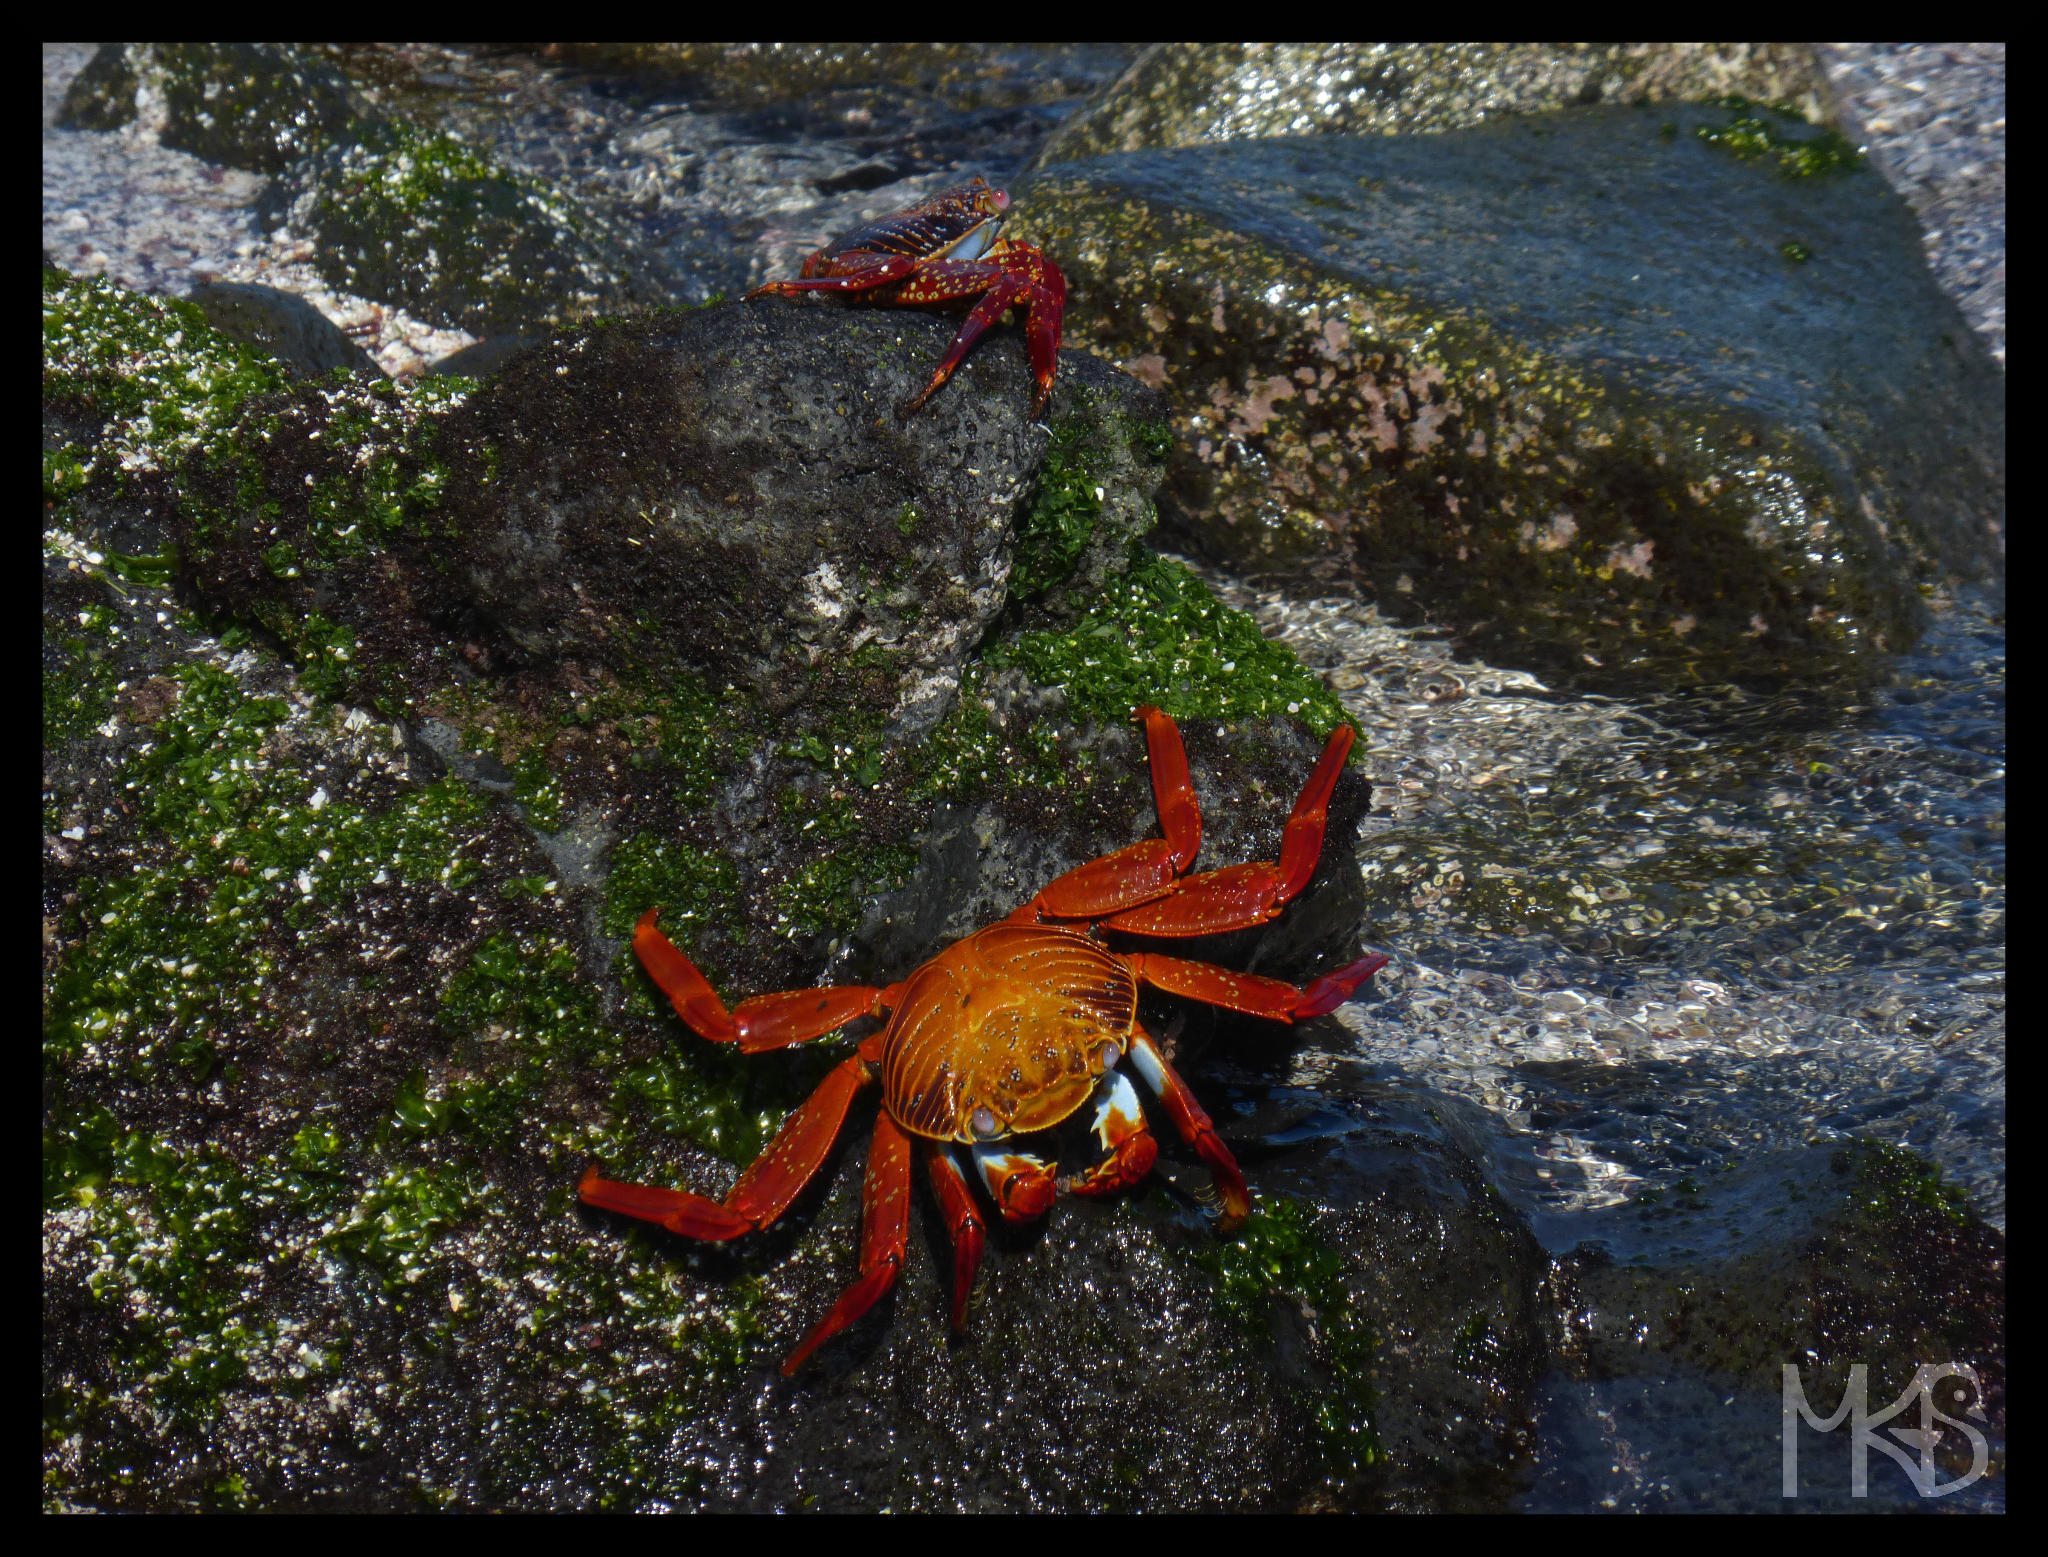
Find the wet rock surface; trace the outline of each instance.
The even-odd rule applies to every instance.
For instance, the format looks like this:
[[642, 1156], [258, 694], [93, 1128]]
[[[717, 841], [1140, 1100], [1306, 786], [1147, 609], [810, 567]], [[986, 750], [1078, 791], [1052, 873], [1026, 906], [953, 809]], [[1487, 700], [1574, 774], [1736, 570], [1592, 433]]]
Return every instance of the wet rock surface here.
[[[1520, 650], [1491, 661], [1338, 579], [1283, 590], [1137, 546], [1161, 505], [1177, 438], [1152, 390], [1071, 354], [1044, 429], [1026, 427], [1022, 343], [999, 328], [920, 418], [886, 416], [949, 340], [955, 318], [774, 302], [536, 333], [491, 379], [299, 380], [260, 338], [227, 339], [196, 308], [57, 273], [44, 286], [44, 1479], [52, 1508], [1780, 1509], [1781, 1366], [1829, 1413], [1860, 1362], [1878, 1412], [1926, 1365], [1952, 1361], [1928, 1464], [1950, 1480], [2004, 1460], [2003, 615], [1986, 590], [1937, 588], [1918, 645], [1842, 678], [1574, 692]], [[582, 1166], [718, 1195], [839, 1057], [844, 1039], [744, 1059], [687, 1035], [624, 948], [647, 906], [727, 994], [893, 977], [1078, 861], [1156, 830], [1134, 701], [1179, 718], [1205, 820], [1204, 866], [1272, 855], [1298, 783], [1336, 719], [1364, 732], [1310, 890], [1272, 927], [1173, 949], [1297, 980], [1371, 945], [1396, 954], [1362, 1003], [1290, 1029], [1148, 995], [1142, 1013], [1246, 1167], [1256, 1213], [1233, 1239], [1213, 1234], [1209, 1176], [1158, 1117], [1162, 1165], [1140, 1191], [994, 1232], [964, 1337], [949, 1336], [947, 1237], [921, 1187], [900, 1289], [793, 1381], [773, 1366], [854, 1276], [868, 1107], [782, 1222], [733, 1246], [698, 1245], [577, 1206]], [[693, 108], [662, 107], [662, 66], [415, 48], [323, 51], [379, 112], [463, 137], [604, 207], [626, 184], [604, 145], [623, 123], [664, 126], [635, 169], [689, 286], [789, 267], [858, 205], [957, 180], [947, 148], [986, 147], [999, 182], [1071, 109], [1100, 56], [822, 46], [793, 59], [729, 49], [682, 61]], [[1802, 1434], [1802, 1507], [1929, 1507], [1883, 1459], [1851, 1498], [1844, 1435]], [[859, 590], [820, 614], [780, 564], [800, 523]], [[972, 529], [992, 427], [1013, 495], [999, 538]], [[988, 579], [988, 600], [920, 583], [921, 540]], [[2000, 1473], [1931, 1506], [2001, 1509]]]
[[206, 283], [194, 288], [189, 297], [216, 330], [280, 362], [301, 378], [317, 378], [338, 368], [361, 374], [378, 374], [376, 362], [306, 300], [274, 288], [226, 283]]
[[[1591, 110], [1438, 135], [1236, 143], [1055, 167], [1031, 186], [1027, 232], [1065, 257], [1081, 339], [1168, 390], [1180, 418], [1171, 516], [1201, 548], [1236, 567], [1351, 572], [1379, 599], [1455, 624], [1477, 648], [1560, 669], [1626, 664], [1686, 676], [1785, 668], [1912, 641], [1924, 583], [1996, 573], [2002, 556], [2003, 384], [1925, 275], [1897, 199], [1856, 171], [1790, 178], [1774, 158], [1740, 159], [1718, 143], [1733, 110]], [[1802, 128], [1786, 142], [1793, 157], [1818, 144]]]
[[1165, 43], [1149, 46], [1118, 81], [1065, 123], [1039, 154], [1036, 167], [1108, 154], [1218, 141], [1251, 140], [1308, 134], [1412, 134], [1464, 128], [1504, 116], [1604, 104], [1701, 100], [1734, 95], [1791, 106], [1816, 122], [1824, 117], [1828, 98], [1821, 67], [1807, 44], [1199, 44]]

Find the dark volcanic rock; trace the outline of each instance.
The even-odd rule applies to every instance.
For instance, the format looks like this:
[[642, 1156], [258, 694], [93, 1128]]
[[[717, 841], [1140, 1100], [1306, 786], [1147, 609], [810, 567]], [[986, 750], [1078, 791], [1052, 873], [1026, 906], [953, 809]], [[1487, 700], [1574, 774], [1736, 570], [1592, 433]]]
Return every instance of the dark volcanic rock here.
[[[1004, 605], [1013, 529], [1032, 491], [1048, 434], [1026, 421], [1032, 388], [1017, 344], [991, 339], [917, 416], [899, 420], [895, 408], [920, 387], [957, 327], [953, 320], [902, 312], [764, 303], [722, 306], [602, 329], [524, 357], [451, 416], [445, 434], [471, 460], [449, 499], [467, 549], [467, 593], [519, 650], [533, 656], [639, 657], [646, 634], [716, 679], [738, 678], [777, 716], [804, 699], [820, 661], [840, 662], [870, 646], [895, 666], [899, 699], [889, 715], [907, 730], [925, 729], [944, 713], [963, 662]], [[1157, 413], [1144, 388], [1076, 353], [1064, 363], [1055, 418], [1074, 397], [1091, 395]]]
[[1425, 608], [1503, 656], [1563, 668], [1636, 663], [1671, 673], [1772, 671], [1911, 640], [1924, 584], [2000, 572], [2004, 383], [1927, 276], [1907, 210], [1866, 171], [1823, 172], [1843, 149], [1784, 119], [1739, 118], [1737, 109], [1594, 109], [1435, 135], [1235, 143], [1058, 165], [1031, 186], [1022, 232], [1058, 254], [1070, 280], [1070, 333], [1169, 391], [1182, 432], [1169, 491], [1179, 520], [1204, 548], [1241, 566], [1351, 567], [1385, 604]]

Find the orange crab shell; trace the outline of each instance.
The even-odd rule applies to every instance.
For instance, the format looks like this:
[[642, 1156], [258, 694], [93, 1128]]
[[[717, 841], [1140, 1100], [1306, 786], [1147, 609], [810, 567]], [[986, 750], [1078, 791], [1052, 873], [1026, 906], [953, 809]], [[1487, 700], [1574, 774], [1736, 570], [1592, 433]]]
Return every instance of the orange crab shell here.
[[931, 1139], [973, 1143], [1051, 1128], [1081, 1109], [1104, 1072], [1114, 1067], [1128, 1047], [1137, 1006], [1137, 982], [1126, 962], [1086, 934], [1060, 926], [1000, 923], [962, 939], [921, 967], [912, 977], [882, 1037], [883, 1105], [908, 1132]]

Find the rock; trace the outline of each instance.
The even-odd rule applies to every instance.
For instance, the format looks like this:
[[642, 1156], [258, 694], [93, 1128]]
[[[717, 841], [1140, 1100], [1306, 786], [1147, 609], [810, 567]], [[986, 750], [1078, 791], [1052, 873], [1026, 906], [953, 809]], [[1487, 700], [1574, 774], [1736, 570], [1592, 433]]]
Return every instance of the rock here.
[[749, 43], [619, 44], [562, 42], [541, 46], [545, 58], [570, 60], [581, 68], [685, 85], [694, 96], [724, 101], [788, 103], [791, 99], [864, 90], [932, 98], [959, 110], [998, 109], [1059, 100], [1109, 84], [1129, 58], [1129, 45], [1072, 43], [1008, 50], [984, 46], [919, 42], [857, 44]]
[[334, 142], [352, 139], [370, 110], [344, 76], [331, 65], [290, 46], [270, 44], [113, 44], [103, 44], [69, 89], [59, 123], [70, 128], [111, 131], [142, 118], [164, 145], [215, 163], [261, 173], [275, 173]]
[[[1873, 1417], [1909, 1393], [1921, 1368], [1968, 1370], [1932, 1391], [1937, 1420], [1910, 1404], [1904, 1418], [1932, 1429], [1927, 1458], [1940, 1482], [1969, 1472], [1976, 1437], [1979, 1473], [2004, 1461], [2006, 1241], [1914, 1154], [1869, 1139], [1763, 1155], [1739, 1168], [1595, 1214], [1580, 1245], [1557, 1262], [1553, 1279], [1565, 1322], [1571, 1378], [1548, 1381], [1545, 1433], [1556, 1445], [1529, 1495], [1532, 1508], [1581, 1507], [1622, 1490], [1632, 1502], [1714, 1511], [1754, 1506], [1747, 1488], [1777, 1482], [1789, 1460], [1783, 1422], [1797, 1404], [1787, 1390], [1788, 1372], [1811, 1410], [1826, 1418], [1861, 1385]], [[1847, 1512], [1870, 1507], [1827, 1440], [1801, 1428], [1799, 1496], [1807, 1505]], [[1685, 1469], [1652, 1489], [1635, 1485], [1618, 1465], [1601, 1485], [1597, 1459], [1565, 1449], [1578, 1434], [1627, 1432], [1643, 1457]], [[1897, 1503], [1917, 1502], [1904, 1476], [1871, 1474], [1869, 1491]]]
[[1908, 214], [1875, 178], [1840, 163], [1841, 143], [1736, 108], [1593, 109], [1436, 135], [1231, 143], [1057, 165], [1029, 186], [1017, 234], [1048, 247], [1070, 279], [1069, 336], [1168, 390], [1179, 422], [1168, 514], [1204, 549], [1240, 568], [1352, 572], [1385, 605], [1453, 622], [1496, 657], [1555, 670], [1624, 664], [1667, 676], [1813, 668], [1912, 640], [1923, 586], [2001, 573], [2003, 381], [1926, 276]]
[[281, 173], [259, 200], [259, 219], [315, 241], [319, 272], [329, 284], [349, 294], [399, 304], [423, 319], [488, 337], [661, 299], [665, 295], [658, 267], [632, 256], [628, 239], [608, 222], [537, 175], [505, 167], [481, 148], [451, 133], [386, 122], [361, 126], [359, 138], [330, 147]]
[[339, 367], [368, 376], [381, 373], [373, 359], [313, 305], [300, 296], [259, 285], [209, 282], [196, 285], [187, 297], [223, 335], [271, 355], [301, 378], [319, 378]]
[[452, 353], [434, 363], [428, 370], [432, 374], [471, 377], [489, 377], [499, 372], [516, 358], [545, 343], [545, 337], [520, 334], [497, 335]]
[[[961, 668], [1005, 603], [1013, 528], [1026, 511], [1048, 436], [1025, 420], [1031, 396], [1014, 347], [992, 339], [920, 414], [900, 421], [894, 409], [920, 386], [958, 327], [953, 320], [903, 312], [768, 302], [721, 306], [598, 331], [527, 355], [450, 417], [446, 434], [455, 447], [490, 450], [489, 467], [457, 475], [450, 510], [467, 538], [466, 588], [476, 604], [524, 655], [638, 657], [635, 637], [648, 634], [719, 683], [736, 677], [777, 718], [810, 699], [821, 669], [866, 651], [891, 665], [897, 694], [886, 715], [905, 736], [925, 731], [946, 712]], [[1057, 419], [1081, 396], [1157, 411], [1144, 389], [1078, 353], [1063, 364]]]
[[[1036, 448], [1074, 452], [1063, 488], [1104, 486], [1073, 574], [999, 614], [961, 661], [962, 696], [922, 735], [891, 733], [899, 671], [820, 627], [819, 683], [772, 717], [739, 673], [714, 683], [659, 631], [612, 634], [598, 611], [540, 658], [482, 609], [469, 580], [499, 504], [537, 537], [545, 478], [589, 544], [561, 561], [599, 599], [628, 602], [651, 569], [568, 499], [583, 476], [643, 540], [650, 473], [812, 500], [768, 431], [683, 392], [754, 375], [797, 451], [831, 471], [837, 400], [821, 391], [865, 357], [882, 408], [920, 381], [951, 320], [782, 302], [593, 328], [533, 354], [483, 390], [444, 379], [296, 384], [182, 303], [46, 275], [44, 629], [44, 1343], [47, 1497], [97, 1507], [1462, 1509], [1567, 1504], [1586, 1478], [1624, 1478], [1605, 1412], [1649, 1402], [1706, 1499], [1776, 1504], [1774, 1355], [1804, 1347], [1888, 1371], [1935, 1335], [2002, 1381], [2002, 1248], [1917, 1158], [1758, 1150], [1727, 1094], [1818, 1067], [1853, 1110], [1820, 1127], [1923, 1131], [1929, 1095], [1957, 1085], [1907, 1048], [1863, 1055], [1885, 1084], [1856, 1080], [1857, 1024], [1819, 1010], [1791, 964], [1729, 996], [1632, 953], [1559, 964], [1417, 880], [1402, 892], [1401, 958], [1365, 1006], [1286, 1030], [1161, 997], [1143, 1010], [1248, 1172], [1256, 1214], [1227, 1241], [1203, 1217], [1208, 1176], [1170, 1137], [1146, 1188], [992, 1235], [964, 1339], [948, 1339], [949, 1253], [922, 1187], [900, 1289], [793, 1381], [772, 1367], [856, 1273], [866, 1102], [815, 1184], [771, 1230], [719, 1247], [632, 1229], [574, 1204], [584, 1166], [719, 1194], [848, 1047], [840, 1038], [747, 1057], [688, 1036], [622, 947], [649, 906], [727, 995], [891, 976], [1064, 867], [1157, 827], [1131, 703], [1156, 699], [1181, 718], [1206, 825], [1203, 867], [1270, 855], [1305, 767], [1340, 710], [1315, 675], [1177, 564], [1128, 544], [1161, 475], [1152, 396], [1075, 356]], [[1769, 745], [1779, 706], [1728, 705], [1741, 757], [1688, 773], [1659, 746], [1605, 770], [1586, 752], [1640, 741], [1638, 708], [1613, 702], [1577, 744], [1484, 748], [1468, 738], [1557, 708], [1518, 677], [1516, 706], [1389, 632], [1359, 664], [1395, 690], [1365, 710], [1374, 750], [1340, 780], [1315, 882], [1271, 929], [1202, 946], [1233, 965], [1289, 975], [1353, 953], [1361, 887], [1348, 853], [1372, 768], [1419, 850], [1475, 846], [1458, 768], [1527, 802], [1495, 824], [1546, 870], [1639, 845], [1667, 765], [1685, 788], [1648, 831], [1676, 844], [1701, 796], [1726, 857], [1673, 848], [1673, 875], [1753, 876], [1769, 827], [1838, 854], [1908, 811], [1942, 837], [1897, 846], [1902, 897], [1871, 902], [1882, 951], [1925, 950], [1914, 916], [1956, 921], [1961, 945], [1996, 953], [2002, 900], [1988, 891], [1979, 923], [1941, 894], [1991, 881], [2003, 828], [1963, 844], [1943, 789], [1996, 784], [1996, 735], [1943, 724], [1946, 747], [1873, 722], [1854, 736], [1890, 767], [1855, 766], [1830, 745]], [[886, 463], [851, 471], [828, 539], [858, 561], [861, 514], [914, 469], [951, 497], [975, 489], [914, 422], [837, 436]], [[1003, 328], [924, 414], [946, 429], [1013, 427], [1029, 390], [1022, 344]], [[1944, 1012], [1935, 983], [1895, 960], [1879, 967], [1899, 1024]], [[1416, 1079], [1453, 1047], [1481, 1059], [1485, 1107]], [[1893, 802], [1805, 822], [1788, 775]], [[1695, 1038], [1681, 1064], [1637, 1030], [1660, 999]], [[710, 428], [742, 450], [691, 475], [658, 440], [700, 446]], [[1064, 601], [1104, 535], [1126, 548], [1090, 599]], [[694, 582], [717, 612], [726, 575], [655, 576], [675, 613]], [[1069, 533], [1044, 498], [1049, 453], [1015, 523]], [[1782, 943], [1832, 968], [1837, 942], [1806, 920]], [[164, 530], [162, 551], [109, 541], [130, 518]], [[718, 360], [726, 341], [785, 348], [766, 364]], [[1958, 695], [1916, 671], [1916, 708]], [[1728, 1456], [1765, 1472], [1731, 1493]], [[972, 537], [920, 517], [960, 557]], [[1802, 1093], [1785, 1129], [1815, 1129]]]
[[1036, 167], [1112, 153], [1225, 141], [1318, 133], [1355, 134], [1426, 132], [1465, 128], [1503, 116], [1587, 105], [1696, 100], [1734, 95], [1795, 107], [1810, 119], [1821, 119], [1829, 96], [1823, 74], [1809, 47], [1802, 44], [1485, 44], [1201, 44], [1153, 44], [1118, 81], [1057, 130], [1040, 153]]

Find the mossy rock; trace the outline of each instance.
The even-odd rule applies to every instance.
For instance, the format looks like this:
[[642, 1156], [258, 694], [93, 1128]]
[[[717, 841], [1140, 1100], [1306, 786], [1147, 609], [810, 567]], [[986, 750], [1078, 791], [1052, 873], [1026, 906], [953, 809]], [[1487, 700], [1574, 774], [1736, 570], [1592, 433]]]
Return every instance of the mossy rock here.
[[660, 299], [659, 274], [632, 256], [625, 236], [570, 195], [532, 174], [505, 167], [483, 150], [454, 134], [387, 122], [364, 127], [360, 139], [335, 145], [289, 169], [263, 193], [258, 213], [267, 226], [285, 225], [313, 240], [322, 277], [343, 292], [400, 305], [421, 318], [487, 337]]
[[332, 144], [353, 139], [374, 115], [348, 79], [330, 64], [287, 45], [244, 43], [214, 44], [185, 43], [147, 44], [109, 43], [102, 46], [69, 88], [59, 122], [72, 129], [113, 130], [135, 121], [144, 109], [162, 144], [218, 164], [271, 175]]
[[1168, 43], [1150, 46], [1122, 78], [1060, 127], [1042, 150], [1035, 167], [1113, 153], [1222, 141], [1313, 134], [1417, 133], [1466, 128], [1507, 115], [1586, 105], [1694, 100], [1734, 95], [1791, 106], [1818, 121], [1829, 98], [1824, 75], [1809, 45], [1734, 43], [1196, 44]]
[[1453, 623], [1490, 657], [1583, 675], [1590, 669], [1685, 678], [1823, 670], [1913, 640], [1923, 588], [2002, 569], [2003, 380], [1925, 273], [1910, 215], [1896, 198], [1809, 128], [1778, 116], [1755, 145], [1748, 107], [1583, 110], [1428, 136], [1324, 137], [1195, 147], [1057, 165], [1029, 186], [1017, 231], [1056, 255], [1070, 280], [1069, 334], [1167, 390], [1180, 436], [1164, 508], [1191, 541], [1238, 569], [1350, 574], [1387, 606]]

